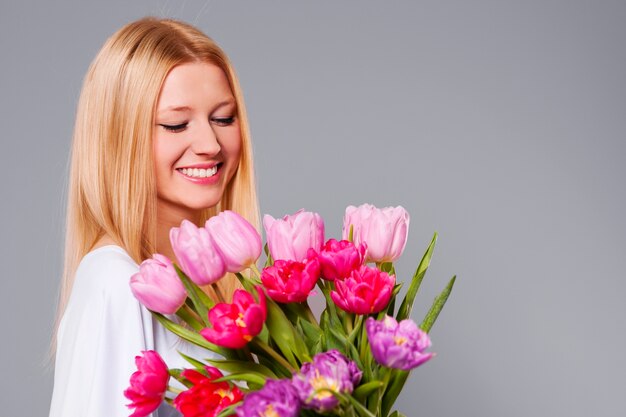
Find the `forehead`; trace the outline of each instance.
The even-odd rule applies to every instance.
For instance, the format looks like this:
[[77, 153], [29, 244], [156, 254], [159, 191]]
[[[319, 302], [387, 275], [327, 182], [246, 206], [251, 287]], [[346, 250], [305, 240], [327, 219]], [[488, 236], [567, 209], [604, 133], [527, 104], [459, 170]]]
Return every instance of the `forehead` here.
[[214, 64], [205, 62], [194, 62], [179, 65], [173, 68], [167, 75], [160, 92], [156, 111], [166, 111], [171, 108], [180, 107], [186, 107], [203, 109], [226, 101], [235, 101], [227, 78], [223, 70]]

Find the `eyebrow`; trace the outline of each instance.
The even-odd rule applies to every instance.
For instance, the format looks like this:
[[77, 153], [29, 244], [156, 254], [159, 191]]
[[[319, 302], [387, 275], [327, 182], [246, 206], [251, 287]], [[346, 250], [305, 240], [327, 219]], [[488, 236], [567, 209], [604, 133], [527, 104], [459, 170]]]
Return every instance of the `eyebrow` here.
[[[158, 113], [168, 112], [169, 111], [176, 112], [180, 112], [191, 111], [192, 109], [188, 106], [181, 106], [173, 105], [160, 110], [158, 110]], [[215, 109], [228, 105], [236, 105], [236, 101], [233, 99], [228, 99], [218, 103], [215, 107]]]
[[170, 106], [166, 108], [161, 110], [162, 111], [187, 111], [191, 110], [191, 108], [187, 106]]

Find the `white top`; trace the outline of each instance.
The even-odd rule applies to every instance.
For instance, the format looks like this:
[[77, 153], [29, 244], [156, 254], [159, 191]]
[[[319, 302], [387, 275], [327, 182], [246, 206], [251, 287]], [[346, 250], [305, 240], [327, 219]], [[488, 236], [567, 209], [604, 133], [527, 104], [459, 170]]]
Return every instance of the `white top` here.
[[[129, 286], [130, 277], [140, 269], [122, 247], [110, 245], [93, 250], [82, 259], [76, 273], [70, 299], [59, 326], [55, 368], [54, 387], [49, 417], [127, 417], [134, 411], [125, 406], [131, 402], [122, 394], [129, 385], [130, 376], [136, 369], [134, 359], [143, 350], [155, 350], [163, 357], [169, 368], [187, 368], [192, 367], [176, 351], [180, 351], [199, 359], [216, 358], [215, 354], [184, 341], [162, 327], [134, 297]], [[151, 415], [155, 417], [179, 416], [176, 410], [164, 403]]]

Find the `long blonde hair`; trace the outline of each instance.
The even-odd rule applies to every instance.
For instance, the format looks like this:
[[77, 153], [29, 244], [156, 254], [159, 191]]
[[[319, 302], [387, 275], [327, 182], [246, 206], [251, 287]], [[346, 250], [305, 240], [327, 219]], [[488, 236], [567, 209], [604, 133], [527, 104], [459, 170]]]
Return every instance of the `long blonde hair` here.
[[[108, 39], [92, 63], [85, 78], [78, 105], [72, 146], [66, 223], [65, 258], [57, 320], [57, 327], [68, 302], [78, 264], [102, 236], [107, 235], [126, 250], [138, 264], [156, 251], [156, 210], [157, 198], [154, 174], [152, 139], [154, 119], [159, 93], [167, 75], [172, 68], [183, 63], [200, 61], [215, 64], [224, 71], [236, 101], [242, 141], [242, 150], [238, 168], [217, 206], [203, 211], [203, 221], [223, 210], [229, 209], [241, 214], [259, 230], [260, 224], [253, 163], [252, 148], [243, 97], [236, 74], [226, 55], [216, 43], [195, 27], [176, 20], [147, 17], [128, 24]], [[221, 292], [229, 297], [238, 283], [232, 275], [219, 282]]]

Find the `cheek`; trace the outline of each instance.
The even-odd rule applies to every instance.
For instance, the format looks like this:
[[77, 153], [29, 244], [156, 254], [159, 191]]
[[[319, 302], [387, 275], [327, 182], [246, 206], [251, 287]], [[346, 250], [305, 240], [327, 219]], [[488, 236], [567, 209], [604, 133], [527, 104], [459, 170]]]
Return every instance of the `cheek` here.
[[174, 145], [173, 141], [161, 140], [158, 137], [154, 139], [153, 154], [154, 163], [157, 173], [160, 171], [169, 171], [174, 163], [180, 156], [180, 150]]
[[222, 151], [226, 157], [231, 161], [231, 165], [233, 168], [233, 173], [237, 169], [241, 155], [242, 149], [242, 141], [239, 129], [235, 129], [231, 132], [229, 132], [228, 136], [224, 138], [222, 146]]
[[163, 191], [167, 186], [169, 179], [172, 175], [173, 166], [180, 156], [181, 151], [172, 141], [164, 140], [155, 136], [153, 144], [153, 154], [154, 174], [155, 172], [157, 190]]

